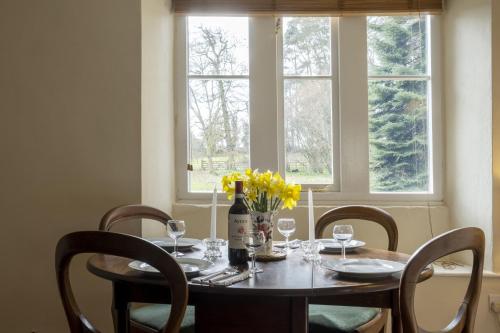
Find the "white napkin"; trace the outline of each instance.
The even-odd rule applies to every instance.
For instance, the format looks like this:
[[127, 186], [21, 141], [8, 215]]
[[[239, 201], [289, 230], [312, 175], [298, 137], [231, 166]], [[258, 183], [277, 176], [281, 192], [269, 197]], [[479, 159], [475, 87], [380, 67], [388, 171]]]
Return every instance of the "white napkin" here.
[[214, 282], [213, 285], [222, 286], [228, 286], [247, 279], [249, 278], [250, 273], [248, 270], [239, 274]]
[[216, 272], [213, 272], [206, 274], [201, 273], [203, 274], [201, 276], [191, 279], [191, 282], [201, 284], [210, 284], [209, 281], [211, 279], [216, 278], [226, 273], [228, 269], [224, 269]]

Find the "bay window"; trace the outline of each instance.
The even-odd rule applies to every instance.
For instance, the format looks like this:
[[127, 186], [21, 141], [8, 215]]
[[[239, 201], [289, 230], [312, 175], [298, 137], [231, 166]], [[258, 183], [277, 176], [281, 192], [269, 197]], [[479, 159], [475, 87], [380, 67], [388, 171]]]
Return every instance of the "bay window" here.
[[176, 51], [176, 175], [178, 200], [204, 199], [224, 174], [234, 171], [244, 171], [247, 167], [278, 171], [289, 181], [302, 184], [304, 189], [311, 187], [316, 191], [318, 200], [365, 201], [424, 201], [441, 199], [441, 143], [439, 45], [438, 17], [414, 14], [410, 16], [329, 17], [281, 16], [177, 16]]

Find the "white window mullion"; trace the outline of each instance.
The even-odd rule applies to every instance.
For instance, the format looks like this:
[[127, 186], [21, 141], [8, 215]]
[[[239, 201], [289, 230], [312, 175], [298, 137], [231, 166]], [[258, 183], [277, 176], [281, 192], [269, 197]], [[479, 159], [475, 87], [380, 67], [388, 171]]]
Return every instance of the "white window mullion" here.
[[175, 146], [176, 168], [175, 167], [176, 179], [176, 192], [177, 198], [188, 198], [189, 173], [187, 170], [190, 163], [190, 156], [188, 156], [189, 149], [188, 128], [188, 100], [187, 95], [188, 91], [187, 72], [187, 54], [188, 50], [187, 43], [187, 18], [184, 16], [177, 16], [176, 21], [175, 42], [175, 88], [175, 128], [177, 144]]
[[278, 171], [284, 178], [286, 173], [285, 148], [286, 150], [285, 141], [285, 125], [284, 102], [284, 87], [283, 64], [283, 20], [280, 16], [279, 22], [275, 22], [276, 48], [276, 75], [277, 97], [277, 116], [278, 126], [277, 130], [278, 138]]
[[250, 153], [251, 167], [263, 170], [278, 170], [278, 137], [277, 130], [278, 126], [277, 119], [276, 63], [274, 60], [276, 56], [276, 45], [275, 22], [273, 17], [262, 16], [250, 18], [249, 37], [250, 55]]
[[331, 18], [331, 48], [332, 60], [331, 58], [332, 66], [331, 74], [332, 84], [332, 128], [333, 170], [334, 183], [332, 187], [332, 191], [339, 192], [341, 188], [341, 177], [340, 173], [341, 167], [341, 157], [340, 153], [341, 149], [341, 141], [340, 106], [340, 96], [339, 85], [340, 77], [339, 70], [340, 66], [339, 61], [339, 18]]
[[369, 192], [369, 156], [368, 133], [368, 111], [367, 63], [366, 18], [362, 17], [339, 18], [339, 55], [340, 109], [341, 147], [340, 151], [341, 173], [341, 191], [344, 199], [365, 198]]
[[435, 200], [440, 200], [443, 195], [443, 179], [444, 161], [443, 157], [444, 153], [443, 135], [440, 133], [444, 133], [442, 113], [442, 88], [441, 55], [441, 27], [438, 16], [431, 16], [427, 23], [427, 31], [429, 31], [427, 43], [428, 43], [428, 59], [430, 59], [428, 66], [429, 75], [432, 79], [429, 83], [430, 86], [428, 95], [430, 115], [428, 124], [429, 142], [431, 149], [429, 149], [429, 165], [432, 170], [430, 170], [430, 188], [433, 192], [429, 198]]

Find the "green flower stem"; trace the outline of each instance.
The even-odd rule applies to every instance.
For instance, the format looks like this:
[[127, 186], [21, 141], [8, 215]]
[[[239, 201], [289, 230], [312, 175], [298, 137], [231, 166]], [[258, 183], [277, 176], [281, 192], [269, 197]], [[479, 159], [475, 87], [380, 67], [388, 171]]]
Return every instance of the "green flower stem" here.
[[271, 207], [272, 212], [273, 211], [277, 210], [281, 202], [281, 199], [277, 198], [276, 199], [276, 200], [274, 204], [275, 205]]

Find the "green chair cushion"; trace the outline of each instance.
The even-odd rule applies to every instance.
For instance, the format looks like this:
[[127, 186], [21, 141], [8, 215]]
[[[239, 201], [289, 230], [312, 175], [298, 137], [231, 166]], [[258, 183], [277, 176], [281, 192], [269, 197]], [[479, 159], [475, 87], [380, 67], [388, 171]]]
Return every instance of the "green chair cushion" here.
[[[147, 305], [130, 310], [130, 319], [138, 323], [156, 330], [160, 330], [165, 326], [171, 306], [170, 304], [154, 304], [150, 305]], [[195, 306], [187, 306], [187, 307], [181, 326], [180, 333], [195, 333]]]
[[340, 306], [322, 305], [317, 305], [311, 304], [309, 307], [309, 331], [312, 333], [341, 333], [354, 332], [359, 327], [373, 319], [380, 311], [380, 309], [374, 308]]

